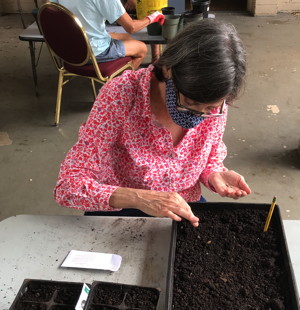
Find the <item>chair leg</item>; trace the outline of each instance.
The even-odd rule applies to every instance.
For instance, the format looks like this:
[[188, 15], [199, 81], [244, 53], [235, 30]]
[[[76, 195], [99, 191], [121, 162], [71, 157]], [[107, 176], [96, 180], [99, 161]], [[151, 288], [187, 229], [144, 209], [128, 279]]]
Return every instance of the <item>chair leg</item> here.
[[57, 92], [56, 109], [55, 115], [55, 119], [54, 123], [56, 127], [57, 126], [59, 125], [60, 115], [61, 102], [62, 92], [63, 84], [64, 72], [65, 71], [61, 70], [59, 72], [58, 87]]
[[93, 93], [94, 101], [96, 98], [96, 92], [95, 83], [94, 79], [91, 79], [91, 81]]
[[159, 46], [159, 51], [160, 57], [162, 54], [163, 50], [163, 46], [161, 43]]

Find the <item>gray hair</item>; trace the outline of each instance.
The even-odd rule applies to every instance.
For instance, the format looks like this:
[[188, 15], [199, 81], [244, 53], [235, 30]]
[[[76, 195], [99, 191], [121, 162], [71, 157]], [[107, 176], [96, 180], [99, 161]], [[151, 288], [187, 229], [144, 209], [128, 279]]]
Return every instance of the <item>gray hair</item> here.
[[225, 97], [229, 102], [237, 97], [244, 83], [246, 68], [246, 54], [242, 43], [233, 25], [218, 21], [214, 19], [204, 19], [200, 21], [191, 23], [178, 33], [174, 39], [170, 42], [158, 61], [154, 66], [154, 72], [159, 81], [163, 81], [162, 67], [165, 66], [171, 69], [173, 82], [178, 90], [185, 96], [193, 100], [203, 103], [207, 103], [214, 102]]

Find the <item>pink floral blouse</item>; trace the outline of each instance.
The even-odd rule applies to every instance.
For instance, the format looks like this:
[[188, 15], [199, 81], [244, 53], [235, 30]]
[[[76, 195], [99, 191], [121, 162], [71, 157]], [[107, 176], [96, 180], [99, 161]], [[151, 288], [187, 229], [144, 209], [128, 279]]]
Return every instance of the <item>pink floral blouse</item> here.
[[61, 166], [58, 180], [54, 191], [55, 199], [60, 205], [88, 211], [105, 210], [116, 210], [109, 206], [110, 195], [119, 187], [123, 187], [178, 192], [187, 202], [198, 201], [201, 195], [200, 182], [209, 188], [208, 177], [213, 171], [227, 171], [222, 162], [226, 156], [226, 147], [222, 140], [226, 122], [227, 108], [224, 116], [205, 120], [197, 127], [187, 130], [182, 140], [174, 148], [170, 132], [156, 121], [150, 109], [150, 82], [152, 66], [148, 68], [132, 71], [126, 71], [103, 86], [96, 100], [86, 123], [80, 127], [78, 142], [71, 148]]

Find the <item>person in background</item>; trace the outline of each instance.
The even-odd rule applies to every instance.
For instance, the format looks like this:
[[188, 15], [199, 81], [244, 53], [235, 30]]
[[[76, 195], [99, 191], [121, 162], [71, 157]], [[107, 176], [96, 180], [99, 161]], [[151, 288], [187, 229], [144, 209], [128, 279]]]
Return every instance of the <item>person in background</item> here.
[[[134, 68], [137, 69], [147, 54], [147, 46], [142, 42], [134, 39], [129, 35], [138, 31], [150, 24], [150, 23], [157, 22], [163, 23], [164, 17], [161, 13], [156, 12], [140, 20], [133, 20], [126, 12], [120, 0], [51, 0], [50, 2], [58, 3], [70, 10], [73, 14], [79, 18], [88, 36], [91, 46], [96, 58], [100, 62], [104, 62], [127, 56], [133, 57], [132, 63]], [[105, 22], [107, 20], [111, 23], [116, 21], [130, 34], [110, 33], [106, 32]]]
[[129, 11], [135, 11], [136, 7], [136, 0], [123, 0], [125, 9]]
[[[126, 10], [129, 14], [132, 13], [136, 15], [136, 0], [122, 0], [122, 2]], [[158, 60], [158, 59], [160, 56], [160, 48], [159, 44], [151, 44], [151, 63], [153, 63]], [[140, 19], [138, 15], [137, 18], [139, 18]]]
[[56, 201], [63, 206], [89, 211], [96, 215], [102, 215], [101, 211], [115, 212], [124, 215], [146, 214], [152, 216], [167, 217], [179, 222], [183, 217], [197, 227], [200, 221], [192, 212], [187, 202], [197, 202], [201, 197], [201, 184], [221, 196], [236, 199], [250, 194], [251, 190], [241, 175], [225, 167], [223, 161], [226, 156], [226, 147], [222, 141], [229, 107], [237, 97], [244, 83], [246, 67], [245, 51], [236, 31], [233, 26], [214, 19], [205, 19], [186, 26], [168, 45], [156, 63], [138, 71], [127, 70], [121, 75], [108, 82], [102, 87], [86, 122], [80, 128], [78, 142], [71, 148], [61, 166], [57, 183], [54, 192]]

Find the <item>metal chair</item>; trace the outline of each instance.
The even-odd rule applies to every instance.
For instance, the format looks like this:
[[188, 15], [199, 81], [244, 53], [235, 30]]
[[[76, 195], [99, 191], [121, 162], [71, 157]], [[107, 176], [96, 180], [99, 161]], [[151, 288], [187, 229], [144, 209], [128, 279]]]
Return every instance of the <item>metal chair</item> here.
[[83, 77], [91, 80], [94, 98], [96, 98], [95, 82], [103, 84], [115, 77], [126, 69], [133, 69], [131, 61], [132, 57], [126, 57], [107, 62], [98, 63], [94, 55], [85, 31], [79, 19], [75, 16], [67, 9], [61, 5], [53, 3], [46, 3], [40, 7], [38, 14], [39, 25], [47, 45], [56, 67], [59, 72], [58, 87], [56, 104], [55, 125], [59, 124], [61, 102], [62, 90], [63, 86], [75, 77]]

